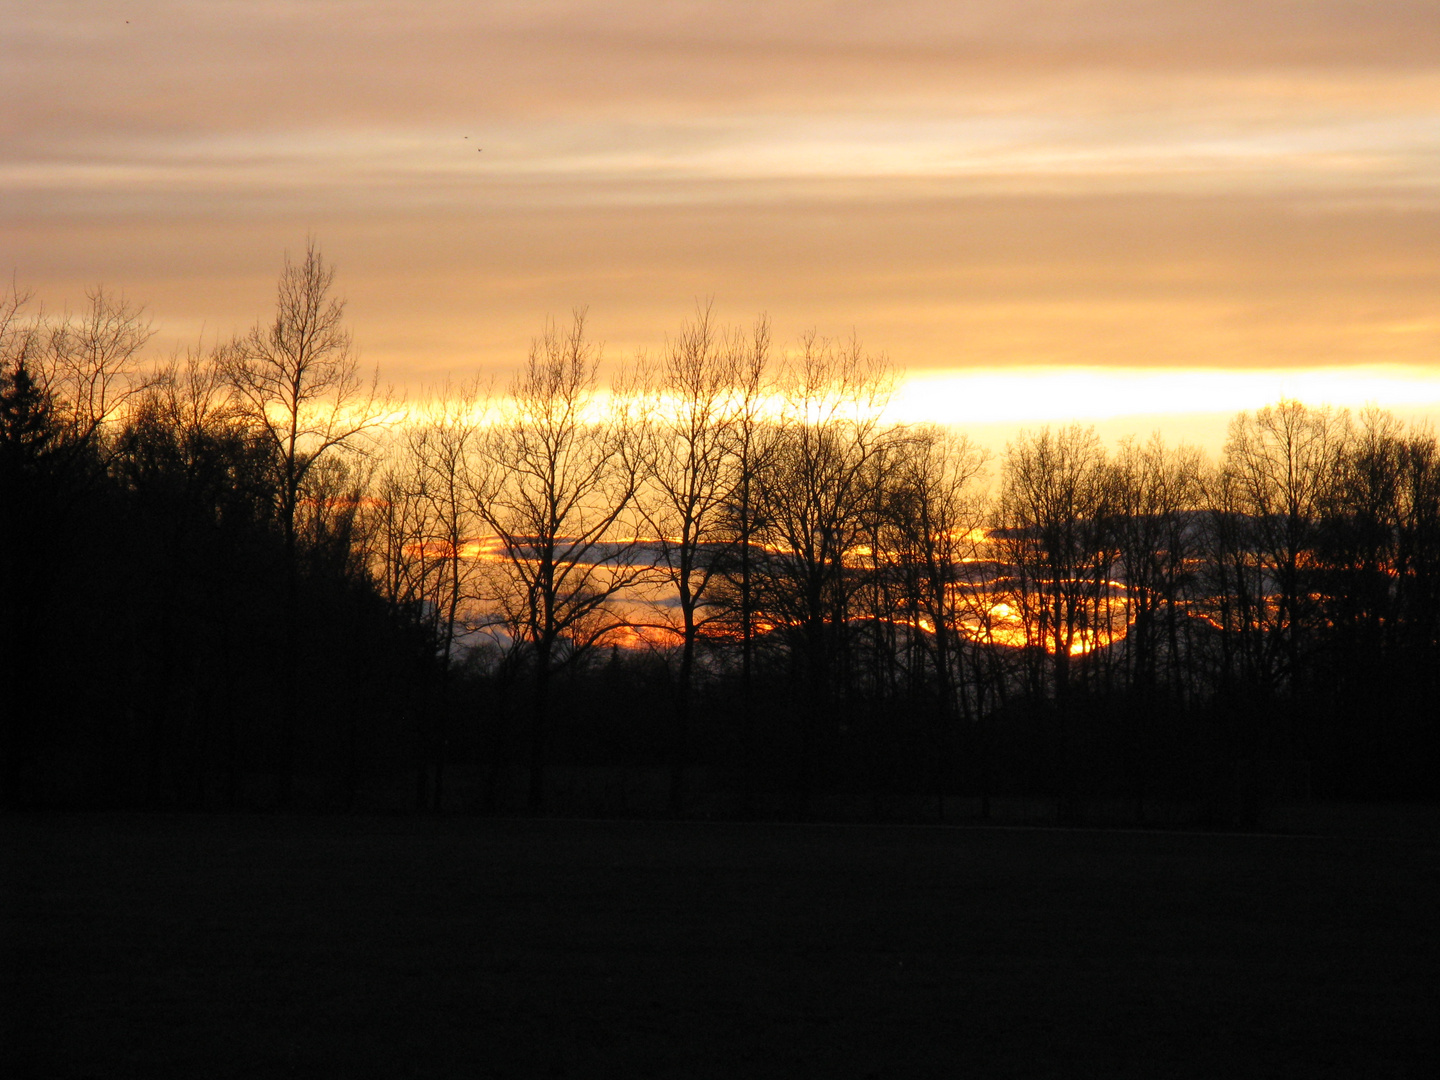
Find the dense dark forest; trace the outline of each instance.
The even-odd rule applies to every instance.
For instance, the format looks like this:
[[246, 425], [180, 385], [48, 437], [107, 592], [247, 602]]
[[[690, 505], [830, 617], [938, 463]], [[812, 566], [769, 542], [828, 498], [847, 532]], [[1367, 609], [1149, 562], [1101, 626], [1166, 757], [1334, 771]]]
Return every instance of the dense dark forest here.
[[546, 329], [505, 394], [448, 387], [405, 416], [359, 371], [330, 269], [313, 246], [281, 273], [275, 314], [234, 339], [154, 363], [144, 311], [99, 289], [78, 313], [50, 317], [13, 289], [0, 303], [0, 671], [5, 806], [429, 808], [672, 814], [987, 815], [1001, 798], [1042, 798], [1061, 819], [1252, 824], [1267, 799], [1433, 799], [1440, 683], [1440, 449], [1434, 436], [1372, 409], [1358, 415], [1288, 401], [1235, 417], [1220, 461], [1156, 437], [1108, 448], [1083, 426], [1029, 430], [993, 462], [959, 432], [883, 421], [892, 372], [856, 344], [813, 337], [774, 349], [766, 323], [722, 328], [704, 307], [653, 356], [637, 359], [607, 395], [582, 315]]

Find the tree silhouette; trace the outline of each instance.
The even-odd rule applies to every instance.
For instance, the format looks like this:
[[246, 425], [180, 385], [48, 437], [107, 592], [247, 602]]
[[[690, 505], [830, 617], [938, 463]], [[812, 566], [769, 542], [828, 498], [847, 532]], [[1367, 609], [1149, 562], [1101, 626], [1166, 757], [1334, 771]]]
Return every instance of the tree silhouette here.
[[735, 331], [725, 335], [715, 324], [708, 304], [666, 346], [659, 360], [644, 366], [640, 374], [645, 413], [651, 418], [645, 428], [644, 481], [638, 507], [661, 553], [660, 565], [678, 604], [680, 649], [671, 758], [670, 811], [678, 815], [683, 809], [685, 770], [688, 760], [697, 643], [707, 626], [725, 616], [714, 595], [723, 578], [727, 516], [737, 485], [749, 482], [738, 470], [737, 450], [747, 435], [741, 428], [747, 403], [747, 341]]
[[[973, 535], [983, 522], [984, 504], [976, 489], [988, 456], [962, 436], [934, 427], [922, 427], [896, 443], [897, 458], [886, 480], [884, 514], [875, 549], [889, 572], [899, 580], [913, 640], [928, 651], [934, 676], [934, 721], [931, 727], [932, 782], [942, 813], [946, 786], [944, 746], [957, 709], [967, 721], [975, 718], [963, 678], [964, 627], [971, 610], [971, 577], [966, 560], [975, 551]], [[877, 611], [877, 616], [892, 622], [899, 612], [893, 609]]]
[[1074, 814], [1077, 796], [1072, 724], [1072, 676], [1076, 656], [1096, 647], [1109, 631], [1108, 594], [1107, 551], [1102, 541], [1108, 497], [1105, 452], [1093, 429], [1074, 425], [1055, 432], [1048, 428], [1025, 434], [1007, 446], [998, 509], [1012, 574], [1012, 600], [1023, 621], [1031, 663], [1032, 689], [1039, 690], [1038, 667], [1046, 659], [1058, 724], [1055, 750], [1064, 815]]
[[95, 443], [107, 423], [116, 416], [139, 387], [133, 372], [137, 355], [154, 334], [144, 309], [99, 287], [86, 291], [87, 305], [79, 314], [68, 314], [46, 328], [44, 349], [41, 354], [47, 388], [56, 400], [63, 403], [64, 419], [75, 443]]
[[1232, 421], [1223, 465], [1249, 529], [1252, 549], [1259, 560], [1262, 590], [1274, 597], [1273, 603], [1257, 603], [1252, 607], [1266, 642], [1263, 676], [1277, 686], [1295, 686], [1301, 675], [1301, 658], [1315, 615], [1307, 574], [1306, 554], [1313, 546], [1326, 491], [1336, 473], [1345, 436], [1346, 418], [1327, 409], [1312, 409], [1299, 402], [1287, 400], [1253, 413], [1241, 413]]
[[348, 329], [343, 325], [344, 301], [332, 295], [335, 268], [326, 264], [317, 243], [311, 239], [299, 264], [287, 257], [278, 283], [275, 316], [267, 325], [258, 323], [225, 351], [224, 362], [235, 411], [273, 451], [279, 473], [276, 489], [278, 517], [283, 531], [286, 593], [283, 627], [284, 678], [281, 763], [281, 801], [288, 805], [292, 799], [299, 685], [299, 587], [298, 514], [305, 485], [316, 465], [338, 453], [359, 450], [359, 440], [376, 425], [382, 412], [377, 394], [378, 373], [368, 381], [362, 378]]
[[808, 809], [813, 791], [815, 764], [823, 733], [835, 721], [833, 675], [846, 647], [852, 599], [860, 582], [848, 569], [845, 556], [863, 541], [869, 504], [871, 466], [894, 434], [881, 423], [880, 410], [892, 387], [887, 361], [864, 352], [857, 342], [835, 343], [810, 335], [782, 377], [783, 411], [755, 482], [760, 524], [757, 536], [766, 552], [757, 567], [757, 607], [772, 625], [783, 628], [792, 645], [803, 688], [799, 770], [801, 809]]
[[472, 479], [473, 506], [497, 537], [501, 553], [493, 599], [514, 643], [527, 649], [534, 668], [530, 718], [530, 809], [544, 808], [552, 677], [557, 667], [576, 657], [626, 622], [615, 610], [616, 598], [649, 570], [632, 562], [638, 550], [634, 522], [626, 522], [639, 482], [638, 454], [627, 415], [605, 408], [598, 387], [599, 349], [584, 337], [584, 312], [576, 312], [568, 330], [552, 325], [532, 344], [526, 367], [512, 385], [510, 396], [478, 442], [478, 468]]
[[447, 384], [421, 415], [411, 420], [397, 436], [377, 492], [380, 507], [374, 516], [382, 581], [386, 596], [412, 614], [437, 644], [440, 681], [433, 701], [426, 683], [419, 706], [422, 767], [417, 774], [417, 804], [442, 804], [451, 686], [463, 613], [474, 600], [475, 562], [466, 546], [475, 543], [482, 516], [471, 504], [470, 472], [478, 438], [479, 405], [474, 385], [456, 389]]

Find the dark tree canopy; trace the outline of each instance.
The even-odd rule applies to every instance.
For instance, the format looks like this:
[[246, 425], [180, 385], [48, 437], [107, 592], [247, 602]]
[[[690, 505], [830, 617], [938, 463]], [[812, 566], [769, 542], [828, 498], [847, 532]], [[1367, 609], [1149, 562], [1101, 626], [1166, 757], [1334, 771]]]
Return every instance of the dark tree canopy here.
[[361, 378], [331, 268], [313, 243], [281, 272], [274, 317], [227, 344], [146, 362], [149, 323], [140, 307], [98, 288], [79, 314], [48, 318], [13, 289], [0, 302], [0, 638], [5, 805], [372, 806], [690, 813], [946, 813], [958, 798], [983, 814], [1004, 794], [1044, 797], [1062, 816], [1252, 824], [1267, 798], [1433, 798], [1440, 690], [1440, 453], [1435, 436], [1374, 409], [1351, 415], [1289, 401], [1236, 417], [1219, 461], [1155, 435], [1110, 449], [1082, 425], [1025, 431], [992, 466], [959, 432], [886, 423], [889, 365], [856, 344], [809, 336], [776, 365], [763, 318], [748, 332], [718, 326], [706, 306], [631, 377], [608, 386], [582, 317], [547, 328], [506, 393], [454, 392], [397, 427], [381, 428], [374, 381]]

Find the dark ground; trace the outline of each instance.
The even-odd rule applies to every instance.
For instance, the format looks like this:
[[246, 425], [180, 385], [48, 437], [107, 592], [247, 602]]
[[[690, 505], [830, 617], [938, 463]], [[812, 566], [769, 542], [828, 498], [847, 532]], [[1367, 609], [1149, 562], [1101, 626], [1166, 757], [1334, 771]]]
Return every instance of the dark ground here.
[[1412, 1077], [1435, 1075], [1440, 1017], [1440, 847], [1429, 840], [1002, 829], [258, 816], [12, 816], [1, 819], [6, 996], [3, 1076], [349, 1076]]

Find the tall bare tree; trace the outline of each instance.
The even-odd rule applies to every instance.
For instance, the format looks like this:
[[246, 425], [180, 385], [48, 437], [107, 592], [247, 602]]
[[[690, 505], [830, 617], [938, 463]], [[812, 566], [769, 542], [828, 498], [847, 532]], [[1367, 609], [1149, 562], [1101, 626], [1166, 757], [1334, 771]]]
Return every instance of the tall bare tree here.
[[957, 705], [955, 675], [969, 583], [966, 560], [973, 557], [975, 532], [983, 523], [984, 503], [977, 489], [988, 455], [971, 443], [966, 436], [928, 425], [909, 433], [896, 459], [894, 475], [890, 479], [881, 551], [883, 557], [905, 575], [916, 611], [928, 636], [937, 683], [937, 712], [942, 721], [951, 717]]
[[835, 342], [812, 335], [802, 341], [783, 378], [783, 411], [755, 487], [766, 554], [759, 566], [759, 604], [768, 620], [786, 631], [804, 679], [800, 789], [802, 804], [810, 801], [817, 744], [825, 723], [832, 721], [833, 675], [848, 646], [847, 631], [858, 578], [848, 570], [847, 557], [864, 543], [867, 512], [872, 508], [871, 470], [875, 459], [895, 434], [881, 422], [880, 412], [894, 384], [886, 358], [866, 353], [856, 341]]
[[1101, 603], [1093, 570], [1096, 560], [1095, 527], [1103, 517], [1107, 493], [1106, 454], [1093, 429], [1074, 425], [1059, 431], [1043, 428], [1007, 445], [998, 510], [1006, 534], [1015, 581], [1015, 603], [1027, 622], [1033, 645], [1043, 647], [1049, 656], [1053, 694], [1062, 707], [1070, 691], [1072, 658], [1091, 644], [1099, 619], [1097, 609]]
[[1338, 472], [1349, 423], [1347, 415], [1286, 400], [1253, 413], [1243, 412], [1232, 421], [1224, 457], [1225, 476], [1259, 566], [1263, 594], [1252, 607], [1265, 645], [1263, 677], [1274, 686], [1293, 685], [1299, 677], [1304, 640], [1317, 611], [1307, 581], [1307, 554], [1313, 546], [1326, 493]]
[[[475, 383], [457, 388], [447, 384], [432, 397], [424, 414], [405, 427], [398, 461], [387, 474], [387, 488], [405, 516], [413, 517], [416, 531], [403, 556], [414, 567], [420, 613], [436, 643], [440, 668], [439, 699], [423, 701], [421, 710], [423, 746], [418, 798], [439, 807], [443, 801], [445, 754], [455, 647], [462, 632], [463, 613], [473, 594], [476, 563], [470, 546], [476, 543], [481, 518], [472, 504], [469, 479], [478, 431], [479, 408]], [[431, 780], [426, 791], [426, 772]]]
[[713, 585], [722, 581], [725, 529], [735, 471], [733, 467], [737, 412], [744, 408], [745, 342], [733, 333], [726, 335], [715, 325], [711, 306], [707, 304], [668, 342], [658, 360], [642, 363], [640, 374], [643, 406], [650, 417], [645, 440], [643, 493], [638, 507], [662, 554], [661, 566], [678, 604], [680, 652], [676, 686], [675, 728], [672, 734], [670, 808], [675, 815], [683, 810], [685, 770], [689, 755], [689, 739], [697, 643], [707, 624], [722, 616], [713, 605]]
[[344, 318], [345, 300], [332, 294], [335, 268], [326, 263], [318, 245], [312, 238], [298, 264], [287, 255], [277, 288], [275, 317], [268, 323], [255, 325], [226, 351], [224, 361], [235, 409], [274, 450], [281, 469], [278, 510], [289, 552], [296, 544], [296, 511], [307, 475], [317, 462], [330, 455], [360, 449], [360, 439], [377, 425], [381, 414], [377, 374], [367, 379], [362, 374]]
[[1128, 438], [1121, 445], [1110, 466], [1110, 519], [1123, 585], [1125, 634], [1123, 664], [1128, 697], [1119, 719], [1127, 724], [1126, 738], [1137, 821], [1143, 818], [1150, 762], [1145, 749], [1152, 743], [1151, 729], [1161, 714], [1161, 689], [1172, 707], [1184, 702], [1193, 684], [1181, 668], [1194, 662], [1191, 644], [1190, 624], [1185, 603], [1192, 591], [1194, 563], [1200, 552], [1200, 511], [1203, 505], [1203, 460], [1198, 450], [1189, 447], [1169, 448], [1157, 431], [1144, 445]]
[[1403, 446], [1398, 522], [1399, 538], [1394, 569], [1401, 595], [1398, 606], [1403, 627], [1401, 634], [1402, 647], [1415, 657], [1415, 688], [1417, 701], [1432, 702], [1440, 695], [1440, 444], [1431, 428], [1410, 431]]
[[284, 657], [282, 723], [281, 800], [288, 805], [293, 795], [295, 743], [298, 712], [299, 508], [307, 480], [318, 464], [333, 456], [362, 451], [364, 437], [376, 427], [383, 412], [377, 389], [378, 373], [367, 379], [362, 375], [344, 319], [345, 301], [332, 293], [335, 269], [324, 260], [318, 244], [311, 238], [301, 261], [293, 262], [287, 253], [278, 284], [274, 319], [237, 338], [225, 352], [224, 363], [235, 412], [253, 429], [257, 438], [272, 448], [277, 464], [277, 514], [283, 530], [286, 589], [283, 650]]
[[525, 647], [533, 664], [533, 694], [530, 721], [530, 808], [542, 810], [550, 723], [550, 688], [556, 669], [625, 624], [615, 601], [650, 569], [636, 563], [638, 546], [632, 512], [640, 472], [637, 449], [623, 405], [603, 400], [598, 381], [600, 348], [584, 338], [584, 312], [576, 312], [568, 329], [552, 325], [532, 345], [526, 365], [478, 443], [477, 468], [471, 480], [475, 507], [497, 539], [501, 555], [495, 599], [514, 644]]
[[1101, 591], [1105, 553], [1099, 534], [1105, 523], [1108, 482], [1105, 451], [1093, 429], [1074, 425], [1057, 432], [1047, 428], [1025, 433], [1006, 447], [998, 509], [1012, 582], [1011, 601], [1025, 624], [1032, 692], [1040, 688], [1040, 660], [1047, 660], [1058, 725], [1055, 744], [1061, 817], [1071, 816], [1078, 808], [1070, 719], [1074, 658], [1095, 645], [1103, 619], [1108, 631], [1108, 587]]
[[[943, 740], [958, 707], [965, 719], [974, 719], [962, 674], [964, 632], [971, 595], [970, 566], [975, 544], [974, 533], [983, 523], [984, 505], [977, 489], [988, 456], [963, 436], [931, 425], [913, 431], [897, 444], [892, 471], [885, 484], [886, 502], [882, 525], [877, 532], [876, 556], [901, 584], [906, 608], [911, 614], [910, 638], [927, 650], [935, 680], [935, 714], [932, 726], [931, 778], [942, 812], [945, 786]], [[893, 621], [894, 611], [876, 613]]]
[[1187, 588], [1192, 584], [1192, 564], [1199, 554], [1198, 515], [1204, 504], [1204, 460], [1198, 448], [1167, 446], [1158, 432], [1144, 444], [1126, 439], [1112, 462], [1112, 513], [1124, 585], [1126, 637], [1125, 660], [1131, 687], [1146, 696], [1159, 684], [1164, 658], [1170, 692], [1183, 695], [1188, 683], [1181, 677], [1183, 605]]
[[726, 555], [726, 582], [730, 613], [738, 624], [741, 658], [740, 687], [742, 732], [748, 765], [747, 776], [753, 776], [756, 733], [754, 702], [755, 614], [755, 543], [763, 525], [763, 507], [758, 498], [760, 476], [775, 445], [775, 427], [767, 413], [767, 398], [771, 389], [770, 328], [767, 316], [758, 317], [747, 340], [736, 339], [731, 346], [741, 352], [734, 408], [729, 431], [731, 442], [729, 496], [725, 507]]

